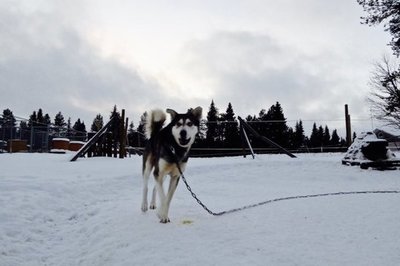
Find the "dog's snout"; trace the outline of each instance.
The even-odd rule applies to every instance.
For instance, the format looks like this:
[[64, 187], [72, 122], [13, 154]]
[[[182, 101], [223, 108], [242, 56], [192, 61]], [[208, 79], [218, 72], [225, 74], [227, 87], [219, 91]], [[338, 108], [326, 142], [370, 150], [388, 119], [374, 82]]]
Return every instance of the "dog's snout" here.
[[181, 138], [186, 139], [187, 134], [186, 130], [181, 130], [180, 134]]

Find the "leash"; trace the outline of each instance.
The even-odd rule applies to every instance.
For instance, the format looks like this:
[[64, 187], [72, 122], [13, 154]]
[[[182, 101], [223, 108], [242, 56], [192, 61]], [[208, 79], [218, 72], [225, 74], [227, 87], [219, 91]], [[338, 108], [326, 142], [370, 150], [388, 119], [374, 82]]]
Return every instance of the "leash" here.
[[381, 190], [359, 191], [350, 191], [340, 192], [326, 193], [305, 195], [291, 196], [272, 199], [236, 208], [219, 212], [215, 212], [209, 209], [197, 196], [193, 191], [187, 181], [180, 167], [179, 163], [176, 159], [175, 162], [180, 173], [182, 179], [188, 190], [200, 206], [210, 214], [214, 216], [221, 216], [225, 214], [228, 214], [260, 206], [277, 202], [281, 201], [290, 200], [312, 198], [332, 196], [349, 195], [372, 194], [393, 194], [397, 193], [400, 194], [400, 190]]

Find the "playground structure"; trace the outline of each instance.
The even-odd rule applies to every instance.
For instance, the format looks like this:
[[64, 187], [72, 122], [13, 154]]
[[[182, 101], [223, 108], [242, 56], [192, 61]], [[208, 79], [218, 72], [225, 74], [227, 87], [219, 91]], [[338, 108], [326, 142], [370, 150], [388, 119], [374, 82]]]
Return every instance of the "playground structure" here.
[[278, 150], [292, 158], [296, 158], [296, 156], [290, 152], [273, 141], [264, 136], [261, 135], [240, 117], [238, 117], [238, 119], [240, 123], [240, 129], [242, 140], [242, 144], [243, 148], [244, 156], [246, 155], [245, 150], [246, 143], [247, 144], [254, 159], [255, 156], [246, 132], [245, 129], [247, 129], [255, 138], [259, 139], [268, 144], [278, 149]]
[[83, 157], [87, 154], [89, 157], [94, 156], [104, 156], [124, 158], [126, 157], [126, 135], [128, 123], [128, 118], [125, 119], [125, 111], [123, 108], [120, 116], [114, 116], [97, 132], [81, 147], [71, 159], [70, 161], [76, 161], [79, 157]]

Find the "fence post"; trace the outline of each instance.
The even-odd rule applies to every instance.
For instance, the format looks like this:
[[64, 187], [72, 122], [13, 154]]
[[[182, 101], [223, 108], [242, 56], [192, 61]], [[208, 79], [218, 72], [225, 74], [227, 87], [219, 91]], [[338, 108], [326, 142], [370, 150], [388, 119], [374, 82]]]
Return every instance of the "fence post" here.
[[30, 141], [30, 152], [34, 151], [33, 150], [34, 134], [34, 127], [35, 126], [31, 125]]
[[46, 152], [49, 152], [50, 148], [49, 150], [49, 144], [50, 128], [50, 124], [47, 124], [45, 138], [45, 142]]
[[119, 142], [119, 158], [124, 158], [125, 156], [125, 150], [126, 138], [125, 123], [125, 109], [122, 109], [121, 114], [121, 116], [119, 122], [120, 139]]

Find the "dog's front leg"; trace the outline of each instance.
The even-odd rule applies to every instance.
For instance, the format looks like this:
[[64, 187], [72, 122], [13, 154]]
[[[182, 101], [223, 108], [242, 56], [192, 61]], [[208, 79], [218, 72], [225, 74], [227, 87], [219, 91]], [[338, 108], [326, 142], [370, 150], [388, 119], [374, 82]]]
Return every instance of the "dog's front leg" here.
[[170, 222], [169, 218], [168, 217], [168, 212], [166, 209], [166, 198], [163, 187], [163, 182], [164, 176], [160, 175], [156, 176], [155, 175], [156, 182], [156, 186], [159, 196], [160, 203], [160, 207], [157, 213], [157, 215], [160, 219], [161, 224], [162, 223], [166, 223]]
[[179, 175], [176, 175], [172, 176], [171, 174], [170, 182], [167, 195], [165, 197], [165, 194], [162, 185], [157, 185], [157, 189], [162, 193], [159, 193], [160, 197], [161, 205], [158, 214], [161, 223], [166, 223], [171, 221], [168, 217], [169, 209], [171, 201], [178, 184], [179, 179]]
[[168, 216], [170, 204], [177, 187], [179, 180], [180, 175], [173, 175], [171, 174], [169, 187], [168, 192], [166, 197], [165, 208], [166, 215]]

